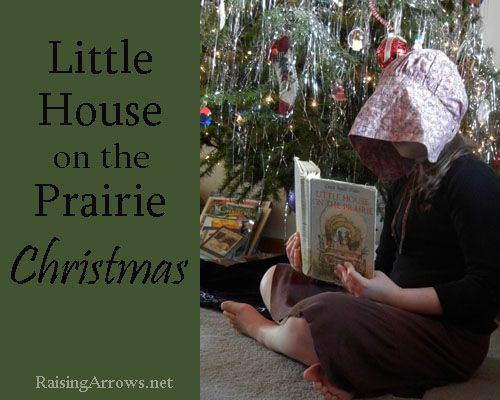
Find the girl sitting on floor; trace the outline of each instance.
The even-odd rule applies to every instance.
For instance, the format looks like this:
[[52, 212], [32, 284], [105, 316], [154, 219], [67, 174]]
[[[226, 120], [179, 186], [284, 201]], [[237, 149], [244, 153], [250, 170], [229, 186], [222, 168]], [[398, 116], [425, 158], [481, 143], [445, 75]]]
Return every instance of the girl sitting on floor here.
[[467, 99], [463, 83], [455, 65], [440, 51], [427, 49], [411, 52], [397, 59], [384, 70], [376, 90], [360, 111], [348, 136], [362, 162], [381, 179], [394, 181], [385, 208], [385, 217], [375, 264], [376, 272], [372, 279], [363, 278], [348, 262], [335, 268], [345, 288], [335, 287], [303, 275], [301, 271], [300, 237], [296, 233], [287, 241], [286, 249], [290, 264], [280, 264], [268, 269], [261, 282], [261, 295], [274, 320], [265, 319], [251, 305], [229, 301], [222, 304], [223, 313], [233, 328], [255, 339], [270, 349], [288, 356], [309, 366], [303, 374], [325, 398], [346, 400], [356, 396], [373, 396], [386, 393], [402, 396], [422, 396], [426, 389], [468, 379], [481, 364], [487, 354], [490, 335], [496, 327], [494, 320], [500, 301], [500, 181], [488, 166], [471, 154], [458, 132], [461, 120], [467, 108]]

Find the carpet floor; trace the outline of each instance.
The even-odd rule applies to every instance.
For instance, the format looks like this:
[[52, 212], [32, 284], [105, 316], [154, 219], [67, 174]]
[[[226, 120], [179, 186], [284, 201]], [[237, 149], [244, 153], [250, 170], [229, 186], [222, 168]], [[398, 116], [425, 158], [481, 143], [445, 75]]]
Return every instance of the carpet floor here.
[[[235, 332], [226, 323], [221, 313], [213, 310], [201, 308], [200, 314], [201, 380], [201, 400], [290, 400], [321, 399], [308, 382], [304, 381], [302, 377], [304, 366], [286, 357], [269, 351], [251, 339]], [[467, 382], [432, 389], [425, 394], [423, 400], [500, 400], [500, 328], [492, 336], [488, 357], [472, 379]], [[375, 398], [378, 400], [394, 400], [400, 398], [389, 395]]]

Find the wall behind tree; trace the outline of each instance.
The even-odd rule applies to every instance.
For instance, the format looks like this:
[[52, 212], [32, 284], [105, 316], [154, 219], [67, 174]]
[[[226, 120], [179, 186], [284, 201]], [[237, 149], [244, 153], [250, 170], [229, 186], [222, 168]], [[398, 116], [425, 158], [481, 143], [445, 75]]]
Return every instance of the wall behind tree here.
[[498, 21], [499, 16], [500, 18], [500, 2], [497, 0], [484, 0], [482, 5], [481, 12], [483, 18], [484, 26], [483, 30], [485, 45], [491, 47], [495, 50], [495, 63], [497, 68], [500, 67], [500, 27]]

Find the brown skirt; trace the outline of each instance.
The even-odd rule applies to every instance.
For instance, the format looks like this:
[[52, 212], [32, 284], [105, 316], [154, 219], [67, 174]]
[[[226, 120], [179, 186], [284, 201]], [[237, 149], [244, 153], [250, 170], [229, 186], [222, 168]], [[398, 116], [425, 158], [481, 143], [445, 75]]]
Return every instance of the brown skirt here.
[[274, 274], [271, 293], [271, 315], [276, 322], [289, 316], [302, 317], [307, 321], [310, 328], [316, 352], [322, 367], [330, 381], [345, 390], [352, 391], [361, 396], [374, 396], [386, 393], [408, 397], [422, 397], [426, 389], [468, 379], [480, 365], [486, 356], [489, 345], [489, 336], [474, 334], [446, 323], [438, 318], [420, 315], [362, 298], [356, 298], [338, 287], [314, 280], [294, 271], [288, 264], [277, 264]]

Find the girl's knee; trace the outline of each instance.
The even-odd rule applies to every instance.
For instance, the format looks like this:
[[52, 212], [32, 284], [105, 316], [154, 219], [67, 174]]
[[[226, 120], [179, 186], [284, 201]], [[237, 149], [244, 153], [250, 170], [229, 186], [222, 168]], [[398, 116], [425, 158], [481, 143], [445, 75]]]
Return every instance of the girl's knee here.
[[265, 305], [270, 310], [271, 291], [273, 278], [276, 267], [276, 265], [274, 265], [266, 271], [261, 280], [260, 285], [260, 292]]
[[263, 276], [260, 283], [260, 290], [262, 294], [263, 290], [267, 289], [271, 287], [274, 274], [276, 268], [276, 264], [267, 270]]

